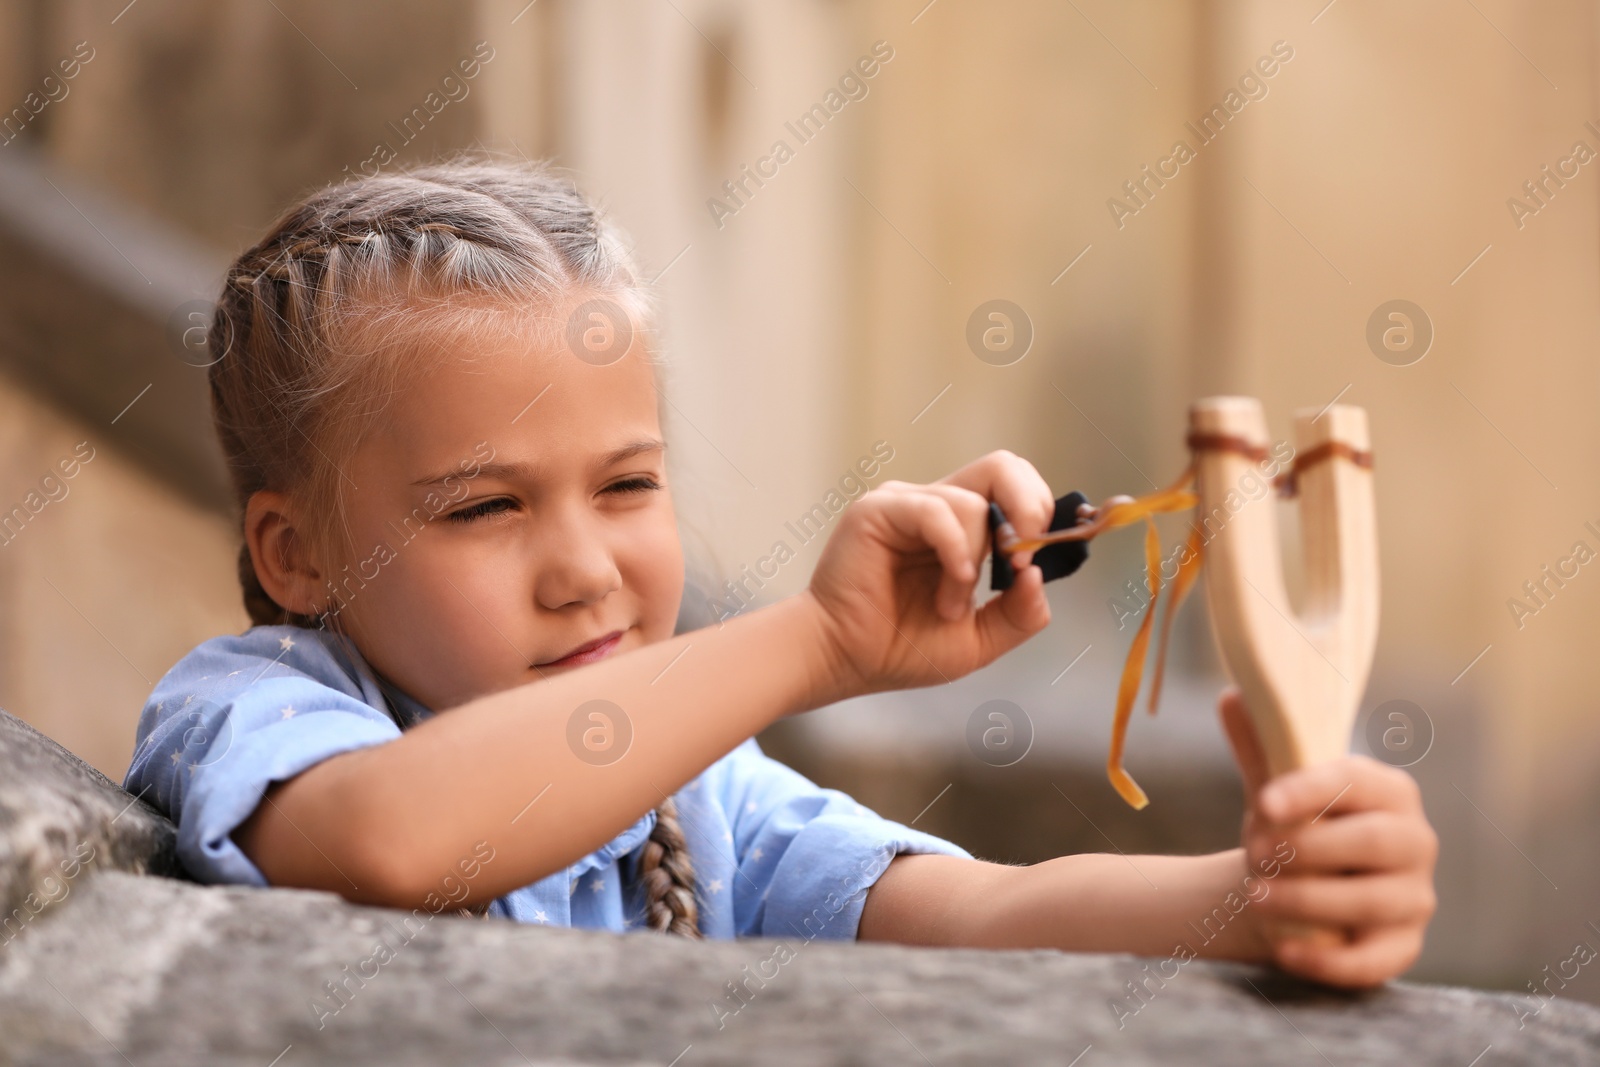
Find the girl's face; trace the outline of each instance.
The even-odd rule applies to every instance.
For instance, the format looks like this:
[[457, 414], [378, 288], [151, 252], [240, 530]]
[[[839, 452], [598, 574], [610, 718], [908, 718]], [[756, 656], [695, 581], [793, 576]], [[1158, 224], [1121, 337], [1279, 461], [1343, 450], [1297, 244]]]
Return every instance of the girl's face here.
[[[582, 360], [564, 347], [547, 348], [522, 339], [474, 346], [470, 354], [448, 353], [394, 397], [379, 428], [363, 442], [347, 468], [344, 486], [355, 555], [326, 576], [339, 592], [337, 620], [375, 670], [432, 710], [443, 710], [482, 695], [554, 675], [673, 635], [682, 591], [683, 563], [665, 467], [653, 372], [637, 339], [627, 354], [604, 366]], [[565, 659], [573, 650], [610, 637], [591, 656]]]

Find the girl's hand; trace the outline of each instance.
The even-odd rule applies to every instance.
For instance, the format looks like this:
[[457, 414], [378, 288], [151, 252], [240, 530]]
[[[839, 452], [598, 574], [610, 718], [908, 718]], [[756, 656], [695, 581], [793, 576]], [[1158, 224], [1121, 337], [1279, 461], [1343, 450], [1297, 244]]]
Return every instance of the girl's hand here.
[[1032, 552], [1013, 554], [1017, 575], [1012, 586], [974, 611], [972, 597], [981, 562], [988, 549], [987, 508], [993, 498], [1021, 537], [1044, 533], [1054, 513], [1054, 499], [1045, 481], [1030, 463], [1007, 451], [995, 451], [931, 485], [886, 481], [849, 506], [821, 555], [808, 591], [820, 607], [830, 660], [839, 677], [828, 682], [833, 699], [888, 689], [921, 687], [950, 681], [989, 663], [1045, 627], [1051, 619], [1039, 568], [1031, 565]]
[[1242, 833], [1247, 865], [1253, 875], [1275, 870], [1268, 893], [1250, 906], [1266, 955], [1286, 971], [1331, 985], [1354, 988], [1375, 986], [1406, 971], [1419, 956], [1426, 926], [1437, 904], [1432, 880], [1439, 839], [1425, 817], [1416, 783], [1407, 773], [1364, 756], [1353, 756], [1297, 770], [1266, 782], [1265, 762], [1238, 690], [1231, 688], [1223, 693], [1218, 709], [1242, 770], [1249, 800]]

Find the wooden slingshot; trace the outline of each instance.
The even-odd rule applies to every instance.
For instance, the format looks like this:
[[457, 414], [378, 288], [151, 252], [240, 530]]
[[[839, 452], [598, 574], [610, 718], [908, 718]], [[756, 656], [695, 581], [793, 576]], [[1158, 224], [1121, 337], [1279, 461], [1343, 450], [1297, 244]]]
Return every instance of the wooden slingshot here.
[[[1105, 530], [1145, 520], [1146, 580], [1152, 599], [1133, 641], [1120, 684], [1107, 769], [1110, 782], [1133, 808], [1145, 807], [1148, 798], [1121, 765], [1126, 731], [1138, 691], [1161, 587], [1159, 542], [1152, 515], [1196, 508], [1163, 623], [1149, 703], [1152, 715], [1158, 704], [1171, 619], [1198, 574], [1202, 556], [1209, 557], [1208, 600], [1217, 645], [1251, 718], [1271, 776], [1344, 754], [1368, 676], [1376, 640], [1379, 593], [1371, 456], [1364, 410], [1343, 404], [1297, 412], [1292, 467], [1268, 475], [1262, 468], [1273, 463], [1260, 402], [1247, 397], [1214, 397], [1197, 401], [1189, 408], [1191, 464], [1171, 486], [1139, 498], [1113, 496], [1098, 507], [1079, 506], [1076, 525], [1022, 540], [995, 508], [994, 542], [999, 555], [1089, 540]], [[1283, 495], [1299, 497], [1306, 591], [1304, 612], [1295, 613], [1287, 599], [1269, 483]]]
[[1364, 409], [1345, 404], [1295, 413], [1295, 456], [1287, 484], [1299, 500], [1305, 585], [1304, 610], [1296, 617], [1287, 600], [1274, 510], [1248, 501], [1231, 511], [1267, 454], [1267, 436], [1260, 402], [1247, 397], [1216, 397], [1196, 401], [1189, 410], [1198, 502], [1195, 523], [1209, 532], [1207, 590], [1213, 632], [1226, 667], [1240, 689], [1272, 776], [1344, 755], [1374, 657], [1379, 612], [1379, 584], [1374, 501], [1368, 431]]

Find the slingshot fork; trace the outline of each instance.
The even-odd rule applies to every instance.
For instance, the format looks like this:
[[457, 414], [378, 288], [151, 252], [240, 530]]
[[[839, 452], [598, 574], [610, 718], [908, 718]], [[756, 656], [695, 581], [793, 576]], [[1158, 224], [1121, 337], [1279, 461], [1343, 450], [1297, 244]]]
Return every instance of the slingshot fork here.
[[[1377, 637], [1379, 586], [1374, 500], [1365, 410], [1347, 404], [1297, 411], [1295, 422], [1296, 455], [1292, 478], [1299, 500], [1306, 592], [1304, 610], [1298, 614], [1289, 605], [1280, 556], [1277, 522], [1270, 496], [1250, 501], [1242, 488], [1262, 479], [1256, 463], [1267, 454], [1268, 438], [1260, 402], [1253, 398], [1224, 396], [1197, 400], [1189, 410], [1198, 504], [1194, 520], [1209, 540], [1205, 547], [1207, 599], [1220, 654], [1240, 691], [1265, 756], [1269, 776], [1344, 756], [1369, 674]], [[1230, 512], [1230, 493], [1244, 505]]]

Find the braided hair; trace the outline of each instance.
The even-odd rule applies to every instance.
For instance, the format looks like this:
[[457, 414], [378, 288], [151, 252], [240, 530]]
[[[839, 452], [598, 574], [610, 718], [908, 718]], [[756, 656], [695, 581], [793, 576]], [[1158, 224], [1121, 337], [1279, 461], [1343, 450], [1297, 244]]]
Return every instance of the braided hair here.
[[[539, 313], [573, 291], [593, 291], [618, 302], [641, 322], [652, 321], [652, 305], [619, 231], [571, 183], [544, 164], [468, 151], [439, 162], [333, 184], [310, 194], [282, 215], [259, 242], [239, 255], [228, 271], [207, 335], [212, 415], [241, 517], [252, 494], [264, 489], [296, 493], [313, 525], [304, 534], [325, 549], [351, 548], [341, 467], [391, 396], [428, 363], [429, 346], [418, 341], [416, 325], [475, 336], [512, 325], [554, 337], [562, 324]], [[656, 810], [655, 827], [638, 860], [649, 929], [699, 938], [693, 866], [672, 799], [668, 797]], [[333, 609], [306, 616], [276, 603], [259, 580], [247, 541], [242, 544], [236, 568], [251, 623], [319, 629], [339, 622]]]

